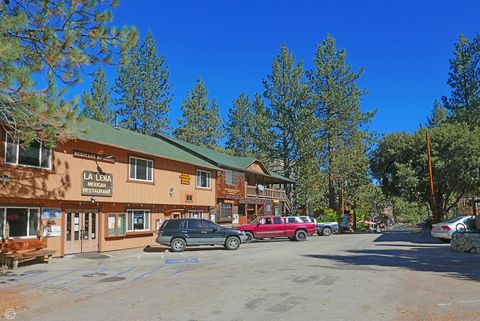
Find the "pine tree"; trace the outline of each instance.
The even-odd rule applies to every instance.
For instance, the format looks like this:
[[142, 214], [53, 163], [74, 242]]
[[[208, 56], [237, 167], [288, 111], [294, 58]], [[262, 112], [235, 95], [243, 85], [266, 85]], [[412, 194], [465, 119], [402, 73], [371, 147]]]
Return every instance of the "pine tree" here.
[[130, 62], [119, 69], [115, 92], [120, 96], [116, 101], [121, 117], [122, 126], [126, 128], [146, 134], [163, 133], [170, 129], [168, 114], [169, 112], [169, 105], [172, 99], [170, 92], [170, 86], [168, 82], [169, 73], [165, 65], [165, 56], [159, 56], [155, 40], [149, 31], [146, 37], [142, 44], [130, 52]]
[[210, 148], [217, 148], [219, 144], [220, 139], [224, 137], [221, 118], [219, 112], [219, 107], [215, 99], [211, 103], [208, 97], [208, 92], [203, 81], [200, 77], [194, 87], [188, 94], [187, 98], [183, 100], [181, 107], [183, 117], [178, 119], [179, 126], [174, 130], [174, 134], [177, 138], [196, 145], [203, 145]]
[[256, 93], [252, 103], [252, 112], [251, 123], [249, 127], [249, 134], [252, 140], [252, 154], [263, 161], [268, 162], [270, 157], [274, 152], [272, 149], [275, 134], [273, 130], [272, 115], [266, 107], [261, 95]]
[[450, 68], [449, 77], [447, 82], [452, 89], [450, 97], [443, 97], [442, 100], [445, 107], [449, 112], [450, 119], [457, 122], [463, 122], [473, 127], [480, 125], [480, 34], [476, 35], [473, 41], [469, 40], [461, 33], [459, 40], [455, 45], [454, 58], [450, 60]]
[[[273, 163], [279, 163], [279, 171], [285, 176], [294, 180], [295, 172], [295, 167], [298, 160], [299, 152], [298, 136], [301, 132], [300, 128], [303, 126], [303, 114], [308, 104], [309, 95], [307, 86], [303, 81], [304, 74], [303, 65], [301, 61], [296, 62], [294, 57], [285, 45], [282, 45], [280, 52], [273, 60], [271, 73], [263, 80], [264, 88], [264, 96], [268, 101], [270, 112], [272, 117], [273, 141], [273, 146], [271, 158]], [[291, 186], [286, 192], [291, 193]]]
[[428, 118], [427, 123], [427, 127], [431, 128], [438, 127], [447, 121], [447, 112], [446, 108], [442, 105], [440, 101], [436, 100], [435, 99], [431, 116], [429, 117]]
[[[40, 1], [26, 0], [24, 1], [1, 1], [0, 6], [0, 98], [1, 102], [0, 121], [9, 128], [12, 135], [26, 143], [36, 139], [51, 145], [70, 137], [72, 128], [77, 121], [76, 100], [66, 100], [62, 97], [46, 97], [48, 89], [40, 87], [47, 75], [53, 75], [54, 80], [65, 88], [78, 84], [81, 79], [80, 75], [83, 67], [89, 65], [114, 63], [119, 60], [123, 61], [124, 55], [136, 41], [136, 30], [125, 28], [121, 31], [111, 25], [113, 16], [109, 9], [116, 6], [117, 1], [106, 2], [92, 1], [70, 1], [62, 0]], [[119, 57], [113, 54], [118, 46], [121, 52]]]
[[82, 96], [83, 107], [82, 114], [83, 116], [102, 122], [108, 123], [112, 123], [114, 119], [114, 113], [109, 104], [110, 102], [110, 92], [103, 68], [99, 68], [97, 72], [94, 75], [94, 79], [93, 83], [89, 93], [85, 92]]
[[362, 69], [358, 72], [352, 71], [352, 67], [346, 63], [346, 50], [337, 50], [335, 40], [329, 35], [318, 47], [314, 59], [314, 68], [307, 73], [309, 84], [314, 106], [315, 124], [314, 132], [318, 143], [316, 156], [322, 161], [321, 167], [325, 169], [328, 175], [328, 191], [329, 207], [333, 209], [339, 209], [342, 192], [347, 186], [353, 188], [366, 180], [368, 167], [368, 160], [366, 156], [367, 147], [366, 142], [369, 137], [366, 126], [375, 113], [364, 113], [360, 111], [361, 97], [366, 93], [357, 87], [357, 82], [362, 73]]
[[253, 140], [251, 127], [252, 123], [252, 106], [249, 98], [245, 93], [241, 93], [238, 98], [233, 100], [232, 106], [229, 110], [227, 126], [225, 127], [227, 140], [226, 143], [226, 147], [232, 150], [234, 156], [248, 156], [252, 154]]

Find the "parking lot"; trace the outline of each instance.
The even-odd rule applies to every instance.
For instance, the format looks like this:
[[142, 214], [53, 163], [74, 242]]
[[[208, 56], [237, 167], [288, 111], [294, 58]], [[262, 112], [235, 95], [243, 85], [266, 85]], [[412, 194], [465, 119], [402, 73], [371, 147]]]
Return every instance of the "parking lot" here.
[[33, 265], [22, 267], [17, 271], [0, 272], [1, 308], [14, 310], [15, 320], [285, 320], [480, 320], [480, 256], [449, 251], [449, 245], [441, 244], [427, 235], [411, 230], [399, 230], [382, 234], [336, 235], [329, 237], [311, 237], [305, 242], [294, 242], [286, 240], [269, 240], [242, 245], [238, 251], [228, 251], [220, 247], [202, 247], [188, 248], [184, 253], [171, 253], [160, 247], [113, 252], [102, 254], [97, 253], [69, 256], [62, 259], [55, 259], [51, 265]]

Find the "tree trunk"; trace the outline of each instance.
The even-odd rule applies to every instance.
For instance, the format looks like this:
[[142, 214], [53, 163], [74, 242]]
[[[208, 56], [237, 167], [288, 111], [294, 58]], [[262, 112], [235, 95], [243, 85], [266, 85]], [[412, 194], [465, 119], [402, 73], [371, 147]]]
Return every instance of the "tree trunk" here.
[[334, 182], [333, 175], [330, 171], [328, 174], [328, 192], [329, 208], [336, 210], [338, 208], [337, 203], [335, 192]]

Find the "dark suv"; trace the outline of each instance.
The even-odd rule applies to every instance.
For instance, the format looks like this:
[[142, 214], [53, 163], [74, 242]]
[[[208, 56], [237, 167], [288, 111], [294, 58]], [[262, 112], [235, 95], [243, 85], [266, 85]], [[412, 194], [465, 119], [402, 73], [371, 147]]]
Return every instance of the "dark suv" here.
[[159, 229], [156, 241], [161, 244], [169, 246], [173, 252], [180, 252], [184, 250], [187, 245], [222, 245], [229, 250], [236, 250], [241, 246], [239, 245], [247, 240], [244, 232], [237, 230], [228, 228], [224, 228], [210, 221], [203, 219], [171, 219], [164, 222]]

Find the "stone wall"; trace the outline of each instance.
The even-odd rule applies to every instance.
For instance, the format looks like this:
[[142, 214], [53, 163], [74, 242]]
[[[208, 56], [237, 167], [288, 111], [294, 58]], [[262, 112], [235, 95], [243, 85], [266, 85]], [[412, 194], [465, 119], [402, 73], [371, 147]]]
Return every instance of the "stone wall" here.
[[461, 233], [455, 232], [452, 236], [451, 244], [451, 248], [456, 251], [461, 252], [466, 252], [480, 254], [480, 233]]

